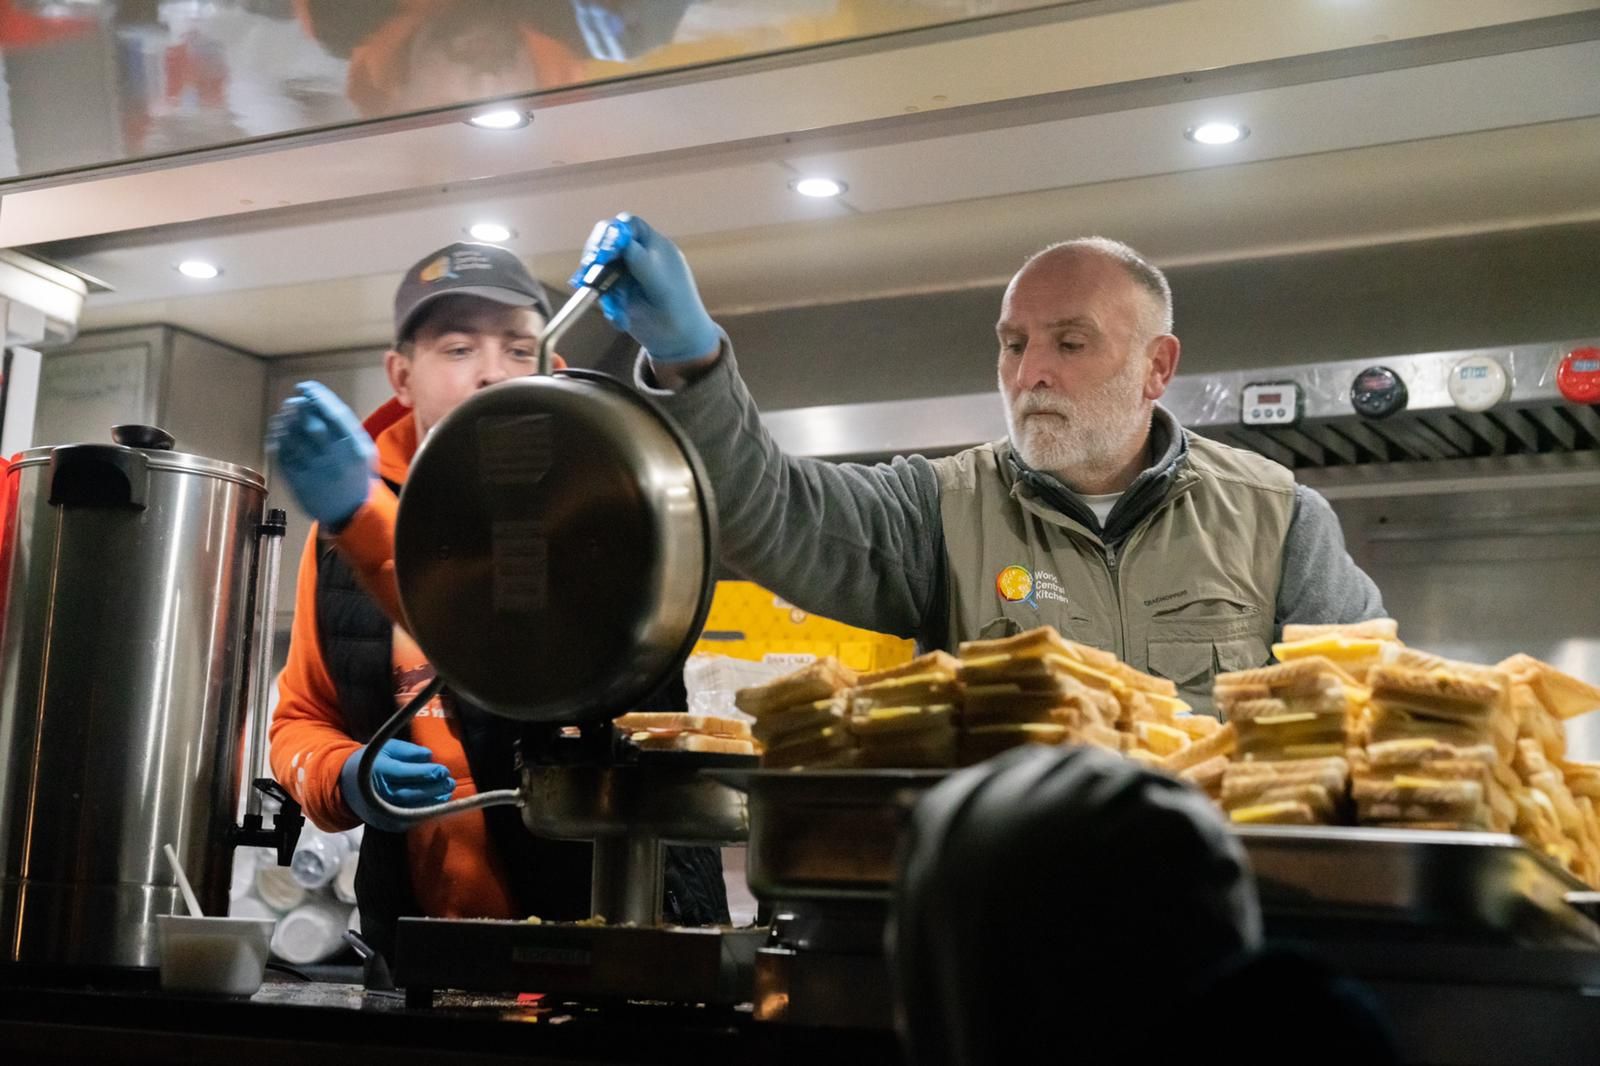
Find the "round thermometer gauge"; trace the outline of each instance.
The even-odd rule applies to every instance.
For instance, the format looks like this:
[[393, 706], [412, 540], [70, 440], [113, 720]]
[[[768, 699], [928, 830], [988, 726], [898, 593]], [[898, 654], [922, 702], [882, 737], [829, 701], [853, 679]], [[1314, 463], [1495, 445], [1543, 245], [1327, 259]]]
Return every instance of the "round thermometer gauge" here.
[[1509, 391], [1510, 379], [1504, 366], [1498, 359], [1485, 355], [1474, 355], [1462, 359], [1450, 369], [1447, 380], [1448, 393], [1458, 408], [1468, 412], [1485, 412], [1503, 401]]
[[1571, 402], [1579, 404], [1600, 404], [1600, 348], [1588, 347], [1573, 350], [1564, 357], [1557, 371], [1557, 385], [1563, 396]]
[[1386, 417], [1404, 409], [1409, 398], [1405, 384], [1398, 374], [1389, 368], [1379, 365], [1375, 365], [1364, 370], [1357, 376], [1351, 387], [1351, 402], [1356, 411], [1363, 416], [1376, 419]]

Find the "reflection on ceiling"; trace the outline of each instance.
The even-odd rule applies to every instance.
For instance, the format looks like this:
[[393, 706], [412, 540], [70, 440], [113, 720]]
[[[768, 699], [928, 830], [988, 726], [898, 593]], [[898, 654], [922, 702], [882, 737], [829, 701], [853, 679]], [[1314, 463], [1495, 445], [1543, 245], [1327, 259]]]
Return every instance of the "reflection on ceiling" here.
[[[1026, 254], [1048, 241], [1095, 231], [1127, 240], [1164, 265], [1205, 264], [1600, 220], [1600, 5], [1540, 0], [1418, 0], [1402, 5], [1335, 0], [1180, 0], [1168, 3], [1079, 3], [979, 20], [934, 36], [915, 30], [865, 50], [823, 46], [772, 65], [737, 63], [552, 103], [523, 128], [486, 132], [456, 121], [386, 127], [353, 141], [298, 142], [278, 150], [14, 192], [0, 200], [0, 244], [22, 244], [107, 282], [115, 290], [90, 297], [84, 329], [167, 321], [269, 356], [384, 342], [395, 277], [420, 255], [490, 223], [550, 283], [566, 278], [592, 222], [623, 209], [640, 213], [684, 244], [712, 310], [727, 314], [989, 286], [1002, 282]], [[1224, 119], [1249, 131], [1232, 144], [1204, 145], [1185, 132]], [[796, 194], [805, 177], [829, 177], [843, 188], [831, 199]], [[176, 269], [190, 259], [216, 265], [219, 276], [194, 280]], [[968, 15], [1006, 5], [929, 3], [926, 9]]]
[[[159, 0], [2, 0], [0, 9], [0, 53], [5, 57], [3, 90], [11, 105], [0, 135], [0, 179], [58, 173], [503, 99], [527, 98], [668, 71], [871, 37], [1045, 6], [1044, 0]], [[95, 116], [88, 126], [60, 121], [66, 113]]]

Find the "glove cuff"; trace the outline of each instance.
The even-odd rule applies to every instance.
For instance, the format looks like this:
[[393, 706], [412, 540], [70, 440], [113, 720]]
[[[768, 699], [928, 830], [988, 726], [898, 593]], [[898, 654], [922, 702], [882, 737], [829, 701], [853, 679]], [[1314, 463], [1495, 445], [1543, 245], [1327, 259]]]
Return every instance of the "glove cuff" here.
[[348, 757], [340, 771], [339, 783], [344, 803], [358, 819], [375, 829], [386, 832], [404, 832], [407, 827], [394, 821], [388, 816], [370, 805], [360, 789], [358, 781], [358, 770], [360, 761], [367, 748], [363, 746], [357, 749]]
[[660, 350], [646, 346], [648, 357], [657, 362], [667, 364], [692, 362], [720, 352], [723, 333], [708, 316], [693, 332], [684, 335], [680, 343]]

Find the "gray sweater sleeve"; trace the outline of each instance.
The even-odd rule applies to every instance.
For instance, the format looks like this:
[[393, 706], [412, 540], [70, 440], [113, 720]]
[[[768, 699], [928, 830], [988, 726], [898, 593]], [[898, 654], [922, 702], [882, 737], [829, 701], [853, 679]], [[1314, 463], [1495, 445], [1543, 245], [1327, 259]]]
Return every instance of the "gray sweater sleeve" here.
[[874, 465], [832, 463], [785, 455], [765, 429], [751, 396], [740, 378], [730, 344], [724, 338], [722, 358], [701, 377], [673, 393], [656, 387], [646, 358], [640, 354], [635, 384], [670, 414], [698, 449], [716, 497], [723, 560], [734, 570], [806, 610], [853, 625], [906, 637], [921, 637], [939, 603], [943, 546], [937, 477], [930, 463], [919, 455]]
[[1297, 484], [1294, 512], [1284, 546], [1282, 570], [1275, 619], [1278, 628], [1287, 623], [1351, 623], [1385, 615], [1378, 587], [1356, 564], [1347, 551], [1338, 518], [1326, 499], [1309, 487]]

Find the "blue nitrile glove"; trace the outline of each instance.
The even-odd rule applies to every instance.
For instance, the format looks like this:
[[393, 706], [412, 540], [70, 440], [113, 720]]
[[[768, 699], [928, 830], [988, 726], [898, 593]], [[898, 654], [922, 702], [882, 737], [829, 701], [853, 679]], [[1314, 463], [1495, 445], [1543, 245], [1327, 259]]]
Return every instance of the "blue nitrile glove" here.
[[[606, 318], [618, 329], [632, 335], [655, 361], [667, 363], [692, 361], [718, 352], [722, 334], [705, 310], [688, 265], [678, 247], [639, 218], [625, 213], [597, 224], [589, 238], [575, 279], [580, 279], [597, 262], [615, 254], [618, 244], [627, 273], [599, 298]], [[614, 230], [626, 230], [626, 239]]]
[[325, 386], [313, 381], [298, 383], [296, 395], [287, 398], [269, 423], [266, 446], [302, 509], [323, 525], [335, 529], [347, 521], [368, 498], [376, 454], [375, 446], [355, 414]]
[[[374, 761], [372, 776], [374, 788], [385, 801], [400, 807], [417, 808], [445, 802], [453, 793], [455, 782], [445, 767], [435, 762], [429, 748], [393, 738], [385, 743]], [[371, 806], [359, 788], [357, 773], [360, 760], [367, 748], [363, 746], [350, 755], [340, 772], [340, 785], [346, 804], [363, 822], [385, 831], [402, 831], [405, 827], [386, 813]]]

